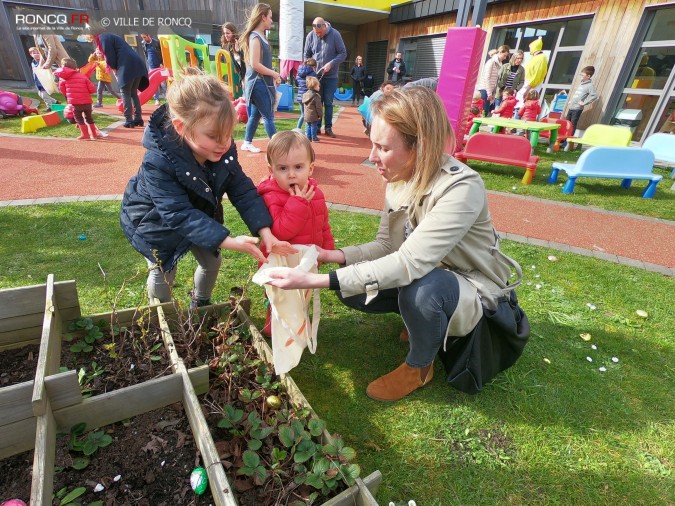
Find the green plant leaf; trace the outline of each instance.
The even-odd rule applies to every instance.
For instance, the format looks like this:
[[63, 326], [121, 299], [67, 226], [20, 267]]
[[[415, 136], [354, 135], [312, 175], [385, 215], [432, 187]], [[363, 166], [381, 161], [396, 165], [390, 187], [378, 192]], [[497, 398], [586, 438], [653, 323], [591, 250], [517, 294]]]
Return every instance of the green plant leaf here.
[[61, 500], [61, 505], [66, 505], [73, 502], [73, 500], [81, 496], [86, 493], [86, 488], [84, 487], [79, 487], [75, 489], [74, 489]]
[[252, 451], [256, 451], [260, 449], [262, 446], [262, 441], [258, 439], [250, 439], [248, 442], [248, 449]]
[[356, 453], [354, 449], [350, 447], [343, 447], [338, 453], [338, 454], [342, 460], [343, 459], [347, 461], [353, 460], [356, 454]]
[[222, 428], [228, 429], [233, 427], [233, 426], [229, 419], [223, 418], [217, 422], [217, 427]]
[[257, 466], [254, 471], [254, 475], [255, 481], [258, 485], [263, 485], [267, 477], [267, 471], [264, 467], [260, 466]]
[[83, 434], [85, 432], [86, 428], [86, 423], [82, 422], [71, 427], [70, 432], [71, 436], [79, 436]]
[[308, 460], [313, 457], [316, 452], [316, 444], [311, 441], [303, 440], [297, 445], [296, 450], [294, 454], [294, 462], [298, 463], [302, 463]]
[[86, 457], [74, 457], [72, 460], [72, 468], [77, 470], [81, 470], [86, 468], [89, 464], [90, 463], [90, 459]]
[[278, 434], [280, 442], [286, 447], [289, 448], [294, 445], [294, 435], [295, 435], [293, 430], [290, 426], [286, 425], [280, 425], [278, 429]]
[[326, 457], [322, 457], [316, 460], [312, 468], [312, 472], [320, 475], [326, 472], [330, 469], [330, 462]]
[[308, 423], [307, 427], [309, 431], [312, 436], [320, 436], [325, 428], [326, 426], [325, 421], [315, 419], [311, 419]]
[[305, 483], [306, 484], [315, 488], [321, 490], [324, 484], [324, 482], [322, 478], [318, 475], [314, 473], [309, 473], [306, 478]]
[[361, 470], [359, 464], [349, 464], [342, 467], [342, 471], [344, 478], [348, 485], [353, 485], [355, 481], [360, 475]]
[[323, 453], [327, 455], [336, 456], [337, 456], [338, 452], [338, 451], [337, 447], [333, 444], [327, 444], [322, 447], [322, 449]]
[[278, 462], [283, 460], [287, 457], [288, 453], [288, 452], [284, 450], [280, 450], [279, 448], [274, 447], [271, 453], [274, 460]]
[[89, 502], [87, 506], [103, 506], [103, 501], [99, 501], [95, 501], [90, 503]]
[[260, 461], [258, 454], [253, 451], [247, 450], [242, 454], [242, 461], [244, 462], [245, 466], [251, 468], [255, 468], [259, 465]]

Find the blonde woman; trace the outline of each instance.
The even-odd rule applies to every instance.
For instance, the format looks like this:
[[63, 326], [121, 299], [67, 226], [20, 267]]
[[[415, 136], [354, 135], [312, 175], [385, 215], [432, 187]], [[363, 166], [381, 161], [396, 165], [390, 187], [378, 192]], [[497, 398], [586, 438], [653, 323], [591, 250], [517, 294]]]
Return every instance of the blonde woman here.
[[[479, 174], [446, 153], [454, 151], [454, 138], [443, 104], [433, 90], [419, 86], [395, 90], [372, 104], [373, 119], [370, 136], [372, 148], [369, 158], [387, 184], [384, 213], [375, 242], [333, 250], [319, 249], [319, 262], [340, 264], [341, 268], [326, 274], [301, 273], [298, 269], [276, 274], [271, 284], [281, 288], [330, 288], [347, 306], [369, 313], [399, 313], [405, 325], [401, 338], [409, 341], [409, 350], [402, 365], [367, 385], [366, 394], [375, 400], [392, 401], [400, 399], [432, 381], [434, 359], [439, 353], [448, 373], [447, 381], [459, 390], [475, 393], [497, 373], [513, 364], [522, 351], [529, 333], [527, 318], [519, 307], [513, 290], [520, 282], [519, 278], [510, 279], [512, 267], [521, 277], [522, 273], [517, 263], [499, 251], [499, 240], [491, 222], [485, 188]], [[466, 353], [477, 353], [471, 357], [479, 367], [467, 367]], [[469, 346], [477, 340], [490, 346]]]
[[273, 109], [276, 95], [275, 86], [281, 83], [281, 77], [272, 67], [272, 58], [271, 47], [266, 38], [265, 32], [269, 30], [273, 24], [272, 9], [268, 4], [259, 3], [254, 8], [249, 17], [246, 28], [239, 40], [240, 47], [243, 49], [247, 65], [244, 87], [244, 95], [246, 99], [248, 116], [244, 142], [241, 147], [242, 150], [257, 153], [261, 150], [252, 144], [258, 125], [262, 117], [267, 135], [270, 139], [276, 132]]

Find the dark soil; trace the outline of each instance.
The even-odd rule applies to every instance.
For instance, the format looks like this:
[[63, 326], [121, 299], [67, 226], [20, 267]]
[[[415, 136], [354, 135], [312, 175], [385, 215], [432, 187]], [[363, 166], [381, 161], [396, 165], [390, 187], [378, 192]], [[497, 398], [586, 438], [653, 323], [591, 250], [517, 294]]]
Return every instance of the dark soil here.
[[39, 353], [39, 345], [29, 345], [14, 349], [0, 351], [0, 388], [28, 381], [32, 381], [34, 379]]
[[[114, 439], [111, 445], [96, 450], [88, 467], [80, 472], [69, 467], [73, 458], [82, 454], [68, 451], [69, 435], [62, 435], [57, 439], [56, 466], [66, 469], [54, 475], [54, 492], [66, 486], [69, 492], [78, 487], [86, 487], [87, 493], [76, 500], [83, 505], [99, 500], [106, 506], [123, 506], [132, 505], [149, 506], [208, 505], [213, 503], [209, 489], [203, 496], [196, 496], [190, 485], [190, 475], [193, 469], [202, 465], [189, 424], [181, 404], [175, 404], [165, 408], [140, 415], [127, 422], [110, 425], [102, 429]], [[0, 461], [0, 499], [20, 498], [29, 503], [33, 450], [19, 455]], [[93, 491], [98, 483], [106, 488], [97, 494]]]

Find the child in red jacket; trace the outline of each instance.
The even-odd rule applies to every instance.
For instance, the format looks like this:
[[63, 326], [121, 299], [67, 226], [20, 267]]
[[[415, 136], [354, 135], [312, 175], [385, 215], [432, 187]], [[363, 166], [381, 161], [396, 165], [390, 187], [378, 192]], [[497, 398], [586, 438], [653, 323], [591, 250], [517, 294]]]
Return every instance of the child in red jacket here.
[[539, 103], [539, 96], [538, 92], [534, 90], [531, 90], [527, 93], [524, 105], [520, 108], [519, 113], [520, 119], [526, 121], [537, 121], [538, 116], [541, 112], [541, 107]]
[[96, 88], [92, 82], [83, 74], [79, 72], [75, 61], [70, 58], [63, 58], [61, 62], [62, 67], [53, 73], [59, 78], [59, 90], [66, 98], [69, 105], [72, 105], [75, 122], [81, 133], [77, 140], [94, 140], [98, 137], [104, 136], [96, 127], [92, 114], [92, 99], [91, 95], [96, 92]]
[[502, 95], [502, 101], [498, 107], [493, 111], [493, 116], [497, 116], [503, 118], [512, 118], [514, 113], [514, 109], [517, 103], [517, 100], [515, 96], [515, 92], [513, 88], [508, 87], [503, 90]]
[[[271, 138], [266, 152], [270, 175], [258, 185], [258, 192], [266, 203], [273, 221], [272, 232], [278, 239], [294, 244], [314, 245], [324, 249], [334, 249], [334, 241], [329, 222], [325, 196], [312, 177], [315, 161], [315, 154], [309, 138], [299, 131], [284, 131], [276, 134]], [[269, 305], [263, 333], [269, 337], [271, 333], [271, 315]], [[260, 249], [267, 255], [263, 245]]]
[[[473, 97], [471, 104], [472, 107], [476, 107], [481, 111], [483, 111], [484, 101], [481, 96], [481, 94], [479, 91], [475, 91]], [[480, 114], [480, 116], [482, 116], [482, 112]]]

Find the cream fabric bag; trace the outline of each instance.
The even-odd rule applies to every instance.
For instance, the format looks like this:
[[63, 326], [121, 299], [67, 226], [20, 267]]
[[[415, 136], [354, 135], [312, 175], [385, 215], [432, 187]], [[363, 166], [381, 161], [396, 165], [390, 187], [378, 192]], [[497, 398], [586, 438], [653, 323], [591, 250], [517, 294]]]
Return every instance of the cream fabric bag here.
[[[275, 374], [285, 374], [298, 364], [306, 346], [313, 355], [316, 351], [318, 328], [320, 317], [320, 304], [319, 289], [303, 289], [285, 290], [265, 284], [274, 279], [268, 275], [272, 272], [290, 269], [299, 269], [306, 272], [318, 273], [318, 250], [312, 245], [293, 245], [299, 252], [285, 257], [271, 253], [268, 258], [269, 262], [260, 267], [251, 280], [264, 287], [271, 305], [272, 323], [272, 345]], [[313, 301], [311, 320], [309, 310], [311, 301]]]

